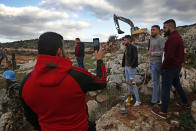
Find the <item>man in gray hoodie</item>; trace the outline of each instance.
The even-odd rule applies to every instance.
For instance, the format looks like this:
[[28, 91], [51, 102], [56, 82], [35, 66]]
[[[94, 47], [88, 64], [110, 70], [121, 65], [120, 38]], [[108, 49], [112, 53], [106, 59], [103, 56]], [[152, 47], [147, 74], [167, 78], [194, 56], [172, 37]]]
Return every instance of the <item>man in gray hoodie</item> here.
[[165, 44], [165, 39], [161, 36], [160, 35], [160, 26], [156, 25], [153, 25], [151, 29], [151, 36], [150, 40], [147, 40], [143, 42], [138, 42], [135, 44], [147, 44], [148, 46], [148, 53], [147, 53], [150, 58], [150, 68], [152, 79], [153, 88], [152, 99], [150, 104], [152, 107], [155, 103], [156, 104], [161, 101], [160, 90], [160, 79], [161, 73], [162, 57]]

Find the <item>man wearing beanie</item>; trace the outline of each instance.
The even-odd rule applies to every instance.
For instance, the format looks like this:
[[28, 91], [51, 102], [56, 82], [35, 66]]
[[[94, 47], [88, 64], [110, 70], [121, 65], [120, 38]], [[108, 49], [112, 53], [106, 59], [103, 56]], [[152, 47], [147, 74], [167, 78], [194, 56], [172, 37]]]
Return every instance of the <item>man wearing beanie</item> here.
[[24, 108], [27, 119], [37, 130], [48, 131], [91, 131], [95, 130], [95, 127], [93, 128], [89, 126], [87, 108], [86, 104], [85, 99], [86, 92], [96, 90], [104, 89], [106, 86], [106, 70], [102, 60], [103, 56], [102, 48], [100, 48], [99, 52], [95, 52], [97, 61], [97, 76], [95, 76], [88, 72], [88, 71], [78, 67], [73, 67], [72, 63], [69, 59], [65, 58], [63, 46], [63, 37], [56, 33], [52, 32], [48, 32], [41, 35], [38, 42], [38, 55], [37, 62], [32, 72], [27, 75], [23, 82], [20, 90], [20, 94], [24, 104]]

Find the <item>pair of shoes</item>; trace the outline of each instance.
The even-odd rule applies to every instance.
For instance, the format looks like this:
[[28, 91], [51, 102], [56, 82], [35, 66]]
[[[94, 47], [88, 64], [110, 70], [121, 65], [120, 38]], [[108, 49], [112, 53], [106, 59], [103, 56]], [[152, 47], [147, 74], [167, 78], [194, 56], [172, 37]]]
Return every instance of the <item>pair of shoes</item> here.
[[134, 105], [132, 106], [137, 106], [141, 105], [141, 102], [140, 101], [136, 101]]
[[163, 119], [167, 119], [167, 113], [160, 112], [160, 109], [158, 108], [153, 108], [151, 112], [159, 117]]
[[176, 105], [183, 108], [187, 108], [188, 109], [192, 107], [188, 104], [189, 103], [185, 104], [181, 102], [176, 102]]

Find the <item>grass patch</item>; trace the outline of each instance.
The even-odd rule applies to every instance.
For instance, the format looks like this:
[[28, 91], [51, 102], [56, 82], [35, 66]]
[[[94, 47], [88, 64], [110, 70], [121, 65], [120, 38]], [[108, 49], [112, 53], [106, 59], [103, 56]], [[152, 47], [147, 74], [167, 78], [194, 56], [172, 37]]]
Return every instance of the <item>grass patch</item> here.
[[96, 64], [95, 63], [96, 61], [94, 57], [90, 56], [85, 56], [84, 59], [85, 68], [88, 69], [96, 69]]
[[138, 54], [142, 56], [147, 56], [147, 49], [138, 49]]
[[177, 121], [179, 121], [180, 125], [179, 127], [175, 127], [174, 131], [175, 130], [179, 130], [190, 131], [195, 131], [196, 124], [193, 119], [191, 114], [191, 110], [189, 109], [190, 110], [186, 110], [182, 112], [181, 111], [179, 116], [172, 116], [173, 119]]
[[22, 82], [25, 77], [27, 74], [25, 73], [17, 73], [16, 71], [16, 79], [18, 82]]

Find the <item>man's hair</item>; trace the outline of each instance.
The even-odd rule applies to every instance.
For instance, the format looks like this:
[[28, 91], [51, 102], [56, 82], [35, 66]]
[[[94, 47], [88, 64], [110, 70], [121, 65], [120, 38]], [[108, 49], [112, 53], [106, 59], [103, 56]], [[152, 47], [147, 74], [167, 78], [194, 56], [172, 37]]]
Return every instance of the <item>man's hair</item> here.
[[58, 50], [58, 49], [63, 47], [63, 41], [62, 43], [63, 37], [61, 35], [54, 32], [47, 32], [41, 35], [40, 36], [38, 42], [38, 54], [43, 54], [47, 55], [56, 56], [56, 54]]
[[170, 26], [174, 26], [172, 27], [176, 28], [176, 24], [175, 20], [171, 19], [168, 20], [164, 22], [164, 24], [168, 24]]
[[74, 39], [80, 41], [80, 38], [79, 38]]
[[158, 28], [156, 29], [160, 30], [160, 26], [158, 25], [154, 25], [150, 28]]

